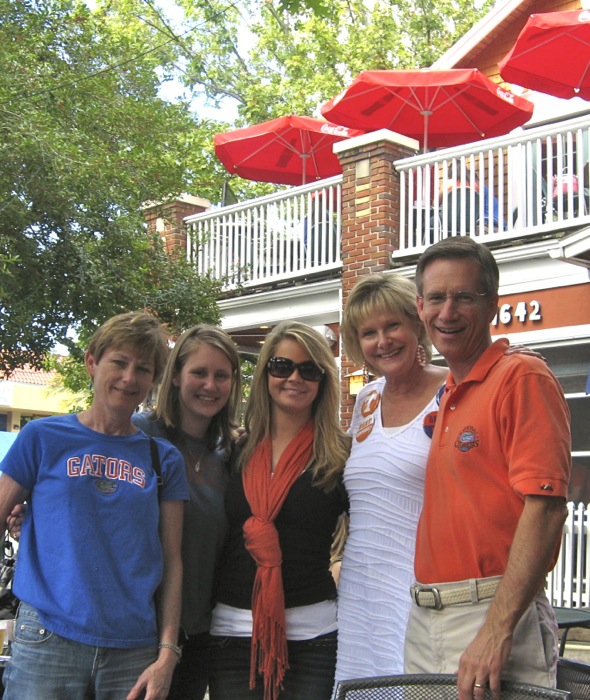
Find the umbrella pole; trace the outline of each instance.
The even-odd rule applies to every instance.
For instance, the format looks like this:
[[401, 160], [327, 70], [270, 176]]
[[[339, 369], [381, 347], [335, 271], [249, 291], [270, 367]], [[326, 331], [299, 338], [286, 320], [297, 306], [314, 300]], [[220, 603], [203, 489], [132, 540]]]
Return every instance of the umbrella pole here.
[[423, 143], [423, 153], [428, 153], [428, 118], [432, 115], [432, 111], [428, 110], [422, 110], [421, 113], [423, 115], [424, 119]]
[[301, 153], [300, 156], [303, 162], [302, 163], [302, 185], [306, 185], [306, 170], [307, 160], [310, 156], [310, 154], [306, 153]]

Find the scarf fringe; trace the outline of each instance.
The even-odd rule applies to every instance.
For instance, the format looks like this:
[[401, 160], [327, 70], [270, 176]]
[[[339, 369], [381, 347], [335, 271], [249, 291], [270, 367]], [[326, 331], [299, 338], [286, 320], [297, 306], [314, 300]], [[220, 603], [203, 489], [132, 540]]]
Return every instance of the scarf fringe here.
[[[262, 675], [264, 684], [264, 700], [277, 700], [279, 693], [283, 688], [283, 679], [286, 671], [289, 667], [288, 662], [288, 653], [286, 637], [284, 628], [269, 616], [264, 616], [258, 629], [253, 630], [251, 653], [250, 680], [250, 689], [254, 689], [256, 682], [256, 674]], [[270, 648], [272, 652], [266, 652], [262, 643], [263, 639], [269, 639], [271, 643]]]

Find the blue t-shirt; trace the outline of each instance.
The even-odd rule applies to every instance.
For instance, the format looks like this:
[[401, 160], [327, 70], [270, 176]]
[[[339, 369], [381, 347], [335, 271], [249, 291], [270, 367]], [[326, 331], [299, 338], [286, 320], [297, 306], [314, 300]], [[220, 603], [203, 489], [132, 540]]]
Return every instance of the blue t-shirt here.
[[[153, 469], [149, 439], [142, 431], [126, 436], [114, 436], [97, 432], [81, 424], [76, 414], [34, 420], [25, 426], [0, 465], [0, 469], [30, 492], [21, 537], [13, 590], [17, 597], [36, 608], [47, 629], [69, 639], [91, 645], [119, 648], [132, 648], [158, 643], [154, 597], [163, 575], [163, 558], [158, 530], [159, 510], [157, 479]], [[179, 452], [166, 440], [157, 440], [163, 479], [162, 500], [187, 500], [188, 491], [183, 460]]]

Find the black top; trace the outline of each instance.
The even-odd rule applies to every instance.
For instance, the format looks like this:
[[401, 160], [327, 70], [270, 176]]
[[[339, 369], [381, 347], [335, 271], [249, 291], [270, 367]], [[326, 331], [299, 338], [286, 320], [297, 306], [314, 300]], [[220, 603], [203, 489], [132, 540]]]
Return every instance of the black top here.
[[[342, 484], [327, 494], [320, 488], [312, 486], [311, 472], [307, 469], [292, 486], [275, 521], [282, 553], [282, 573], [286, 608], [308, 605], [336, 598], [336, 586], [329, 570], [331, 544], [338, 517], [349, 506]], [[238, 608], [251, 609], [251, 598], [256, 569], [255, 562], [245, 547], [242, 529], [243, 524], [252, 514], [244, 493], [241, 473], [232, 472], [226, 492], [225, 506], [229, 522], [229, 534], [222, 562], [219, 583], [217, 590], [217, 601]]]

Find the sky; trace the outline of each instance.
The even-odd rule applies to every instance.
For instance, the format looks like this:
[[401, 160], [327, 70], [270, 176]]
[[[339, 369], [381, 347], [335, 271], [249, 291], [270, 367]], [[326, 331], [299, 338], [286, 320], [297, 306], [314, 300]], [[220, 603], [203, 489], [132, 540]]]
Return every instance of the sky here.
[[[207, 103], [205, 96], [200, 97], [194, 97], [191, 101], [191, 105], [194, 111], [203, 119], [209, 119], [232, 122], [237, 118], [237, 104], [234, 100], [228, 99], [224, 100], [222, 106], [218, 107], [213, 106]], [[162, 98], [171, 101], [183, 98], [187, 96], [187, 91], [181, 83], [173, 81], [167, 81], [161, 85], [159, 93]], [[183, 17], [183, 13], [173, 0], [159, 0], [158, 5], [168, 16], [179, 30], [183, 29], [182, 21]], [[248, 31], [244, 31], [240, 37], [240, 41], [247, 40]], [[95, 0], [86, 0], [90, 3]]]
[[[217, 107], [207, 104], [205, 97], [191, 99], [191, 104], [194, 111], [202, 118], [232, 122], [237, 116], [237, 106], [234, 101], [229, 99], [224, 102], [222, 107]], [[187, 97], [187, 92], [183, 85], [177, 81], [169, 80], [161, 84], [159, 93], [162, 98], [169, 101], [173, 101]], [[182, 32], [182, 26], [183, 13], [174, 0], [157, 0], [157, 6], [163, 10], [177, 28]], [[84, 0], [91, 9], [96, 9], [96, 0]], [[247, 31], [239, 39], [247, 38]]]

